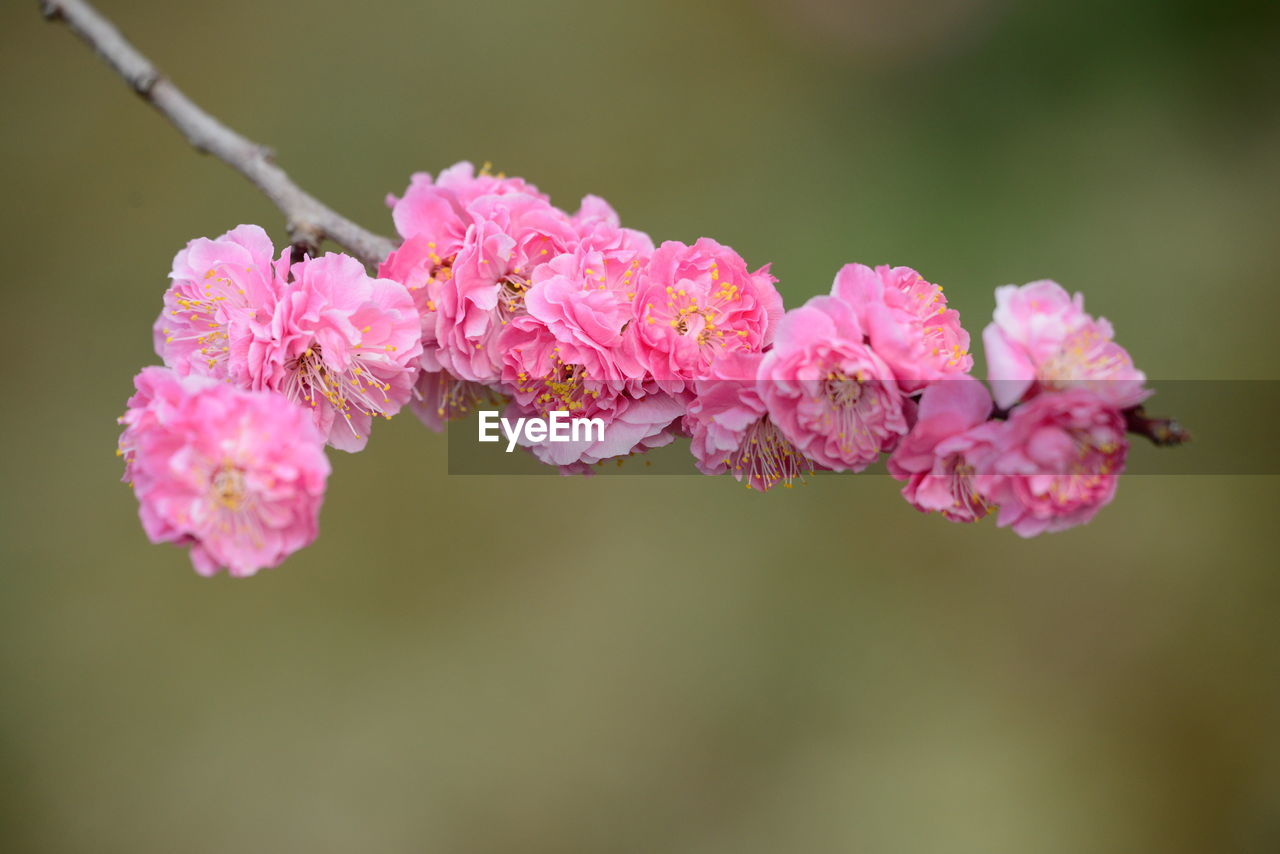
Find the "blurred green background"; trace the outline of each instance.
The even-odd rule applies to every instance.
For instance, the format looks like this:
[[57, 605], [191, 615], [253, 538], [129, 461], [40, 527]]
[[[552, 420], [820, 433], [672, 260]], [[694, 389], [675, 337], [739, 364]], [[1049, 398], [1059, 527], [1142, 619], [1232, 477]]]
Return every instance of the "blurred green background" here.
[[[319, 545], [250, 581], [198, 579], [181, 550], [147, 545], [113, 451], [119, 415], [138, 367], [155, 361], [149, 337], [172, 254], [188, 239], [255, 221], [283, 239], [282, 218], [246, 182], [189, 147], [62, 27], [43, 24], [33, 1], [0, 7], [0, 231], [5, 237], [0, 561], [0, 849], [17, 852], [436, 851], [458, 854], [874, 852], [1008, 854], [1280, 851], [1280, 588], [1273, 477], [1127, 477], [1115, 502], [1089, 527], [1028, 542], [988, 524], [965, 528], [915, 514], [886, 477], [829, 477], [763, 497], [714, 478], [447, 478], [445, 441], [406, 416], [378, 427], [366, 454], [337, 455]], [[1280, 173], [1280, 23], [1275, 2], [1014, 2], [1007, 0], [664, 2], [178, 2], [101, 0], [126, 33], [202, 105], [276, 151], [301, 184], [361, 223], [389, 232], [383, 193], [402, 190], [410, 174], [470, 158], [530, 178], [565, 206], [594, 191], [658, 239], [716, 236], [756, 264], [772, 261], [789, 305], [822, 291], [843, 262], [910, 264], [944, 285], [975, 337], [990, 315], [993, 286], [1053, 276], [1113, 321], [1140, 366], [1157, 379], [1274, 379]]]

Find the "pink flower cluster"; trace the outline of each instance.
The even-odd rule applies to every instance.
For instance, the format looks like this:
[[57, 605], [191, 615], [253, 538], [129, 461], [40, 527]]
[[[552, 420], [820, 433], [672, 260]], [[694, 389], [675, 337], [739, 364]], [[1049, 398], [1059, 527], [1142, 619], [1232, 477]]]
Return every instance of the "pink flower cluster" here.
[[330, 445], [347, 452], [364, 449], [373, 417], [393, 416], [410, 398], [422, 349], [418, 311], [407, 288], [395, 281], [370, 278], [359, 261], [338, 253], [292, 262], [289, 247], [277, 257], [266, 233], [257, 226], [243, 225], [213, 240], [197, 238], [175, 257], [164, 309], [153, 327], [157, 354], [179, 375], [204, 374], [246, 389], [274, 391], [311, 409], [316, 424]]
[[768, 266], [752, 270], [734, 250], [709, 238], [656, 245], [645, 233], [624, 227], [608, 203], [589, 195], [572, 215], [552, 205], [532, 184], [460, 163], [437, 175], [415, 174], [403, 196], [387, 198], [401, 242], [371, 277], [359, 261], [338, 253], [295, 259], [289, 247], [278, 253], [263, 230], [246, 224], [213, 239], [195, 239], [176, 256], [153, 339], [166, 368], [146, 368], [137, 378], [120, 446], [151, 539], [189, 544], [197, 570], [246, 576], [312, 541], [328, 468], [322, 445], [353, 452], [365, 448], [373, 419], [392, 416], [406, 405], [436, 431], [482, 404], [527, 417], [563, 412], [604, 421], [604, 437], [530, 446], [537, 458], [570, 474], [687, 436], [699, 471], [732, 476], [761, 492], [818, 470], [861, 471], [885, 456], [909, 503], [955, 521], [974, 521], [998, 507], [997, 523], [1029, 536], [1086, 522], [1111, 499], [1127, 451], [1124, 411], [1146, 397], [1145, 381], [1104, 321], [1085, 314], [1082, 301], [1050, 281], [998, 288], [994, 321], [984, 332], [994, 398], [970, 373], [969, 336], [940, 288], [910, 268], [850, 264], [839, 270], [830, 292], [786, 313]]
[[1081, 295], [1071, 296], [1054, 282], [1042, 281], [997, 289], [995, 319], [984, 331], [990, 379], [1000, 411], [995, 412], [992, 396], [982, 384], [970, 378], [927, 386], [921, 395], [914, 425], [887, 462], [891, 475], [906, 482], [902, 495], [922, 512], [937, 511], [953, 521], [971, 522], [997, 509], [997, 524], [1026, 537], [1065, 529], [1087, 522], [1113, 498], [1129, 450], [1123, 410], [1146, 398], [1145, 376], [1135, 369], [1127, 353], [1113, 341], [1110, 324], [1085, 314]]
[[422, 345], [415, 411], [433, 428], [467, 413], [478, 400], [506, 399], [511, 416], [545, 416], [555, 410], [604, 421], [604, 440], [537, 445], [529, 449], [542, 460], [570, 471], [672, 442], [700, 381], [711, 376], [716, 361], [732, 353], [759, 354], [769, 346], [784, 307], [767, 267], [752, 272], [735, 251], [705, 237], [691, 245], [670, 241], [656, 247], [646, 234], [622, 226], [615, 211], [599, 197], [586, 197], [573, 215], [559, 209], [527, 181], [475, 172], [470, 163], [461, 163], [433, 177], [417, 173], [402, 197], [388, 199], [403, 244], [382, 263], [379, 273], [408, 287], [421, 312]]

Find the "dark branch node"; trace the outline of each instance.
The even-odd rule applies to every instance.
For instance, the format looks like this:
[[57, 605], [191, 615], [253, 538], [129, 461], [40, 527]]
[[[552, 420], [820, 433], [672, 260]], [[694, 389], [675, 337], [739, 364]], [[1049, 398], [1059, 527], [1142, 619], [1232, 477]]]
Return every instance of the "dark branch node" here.
[[1193, 436], [1174, 417], [1148, 416], [1141, 405], [1124, 411], [1126, 428], [1129, 432], [1146, 437], [1159, 447], [1168, 447], [1177, 446], [1189, 442]]

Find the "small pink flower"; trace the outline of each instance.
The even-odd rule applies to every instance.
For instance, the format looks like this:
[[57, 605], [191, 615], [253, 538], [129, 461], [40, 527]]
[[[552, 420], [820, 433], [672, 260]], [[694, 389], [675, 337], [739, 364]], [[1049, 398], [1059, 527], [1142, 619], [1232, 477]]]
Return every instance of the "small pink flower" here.
[[1063, 530], [1087, 522], [1114, 497], [1119, 475], [1123, 470], [1128, 448], [1123, 417], [1115, 407], [1086, 388], [1057, 392], [1045, 392], [1014, 408], [998, 435], [995, 452], [982, 463], [976, 487], [988, 502], [1000, 505], [996, 524], [1010, 527], [1023, 538]]
[[[490, 196], [518, 195], [546, 203], [547, 198], [522, 179], [490, 175], [487, 167], [477, 176], [471, 163], [463, 161], [445, 170], [434, 181], [430, 173], [415, 173], [403, 197], [387, 196], [397, 230], [404, 239], [402, 245], [390, 254], [379, 269], [379, 276], [402, 283], [413, 293], [422, 318], [423, 340], [423, 371], [441, 371], [439, 336], [441, 292], [453, 275], [453, 265], [473, 223], [471, 204]], [[448, 314], [445, 322], [451, 322], [453, 314]]]
[[762, 352], [773, 339], [775, 328], [783, 312], [782, 301], [767, 266], [750, 273], [739, 254], [709, 238], [700, 238], [692, 247], [672, 240], [664, 243], [655, 251], [643, 275], [637, 277], [635, 304], [640, 342], [654, 377], [666, 391], [681, 393], [690, 381], [706, 375], [712, 361], [722, 353], [735, 351]]
[[997, 288], [994, 321], [986, 327], [983, 337], [995, 402], [1004, 409], [1041, 389], [1087, 388], [1116, 407], [1124, 408], [1138, 404], [1150, 393], [1144, 389], [1145, 375], [1135, 368], [1128, 353], [1113, 341], [1113, 329], [1105, 319], [1092, 317], [1084, 311], [1082, 294], [1072, 296], [1054, 282], [1043, 279], [1020, 287], [1012, 285]]
[[564, 253], [537, 267], [523, 300], [526, 313], [509, 321], [498, 343], [504, 359], [502, 379], [524, 414], [536, 413], [543, 418], [556, 411], [568, 412], [572, 417], [599, 418], [606, 424], [604, 441], [551, 444], [533, 449], [540, 459], [562, 466], [577, 462], [595, 462], [671, 441], [665, 429], [684, 412], [682, 406], [660, 391], [649, 377], [635, 335], [634, 280], [642, 274], [653, 246], [644, 235], [604, 223], [573, 252]]
[[[634, 323], [635, 276], [642, 275], [652, 247], [641, 234], [614, 228], [612, 238], [601, 240], [601, 248], [582, 243], [575, 252], [562, 254], [535, 269], [525, 299], [528, 320], [523, 327], [542, 326], [557, 345], [581, 352], [581, 363], [596, 377], [639, 380], [646, 376], [646, 367], [640, 358]], [[509, 345], [504, 341], [500, 347], [506, 351]], [[513, 381], [507, 372], [503, 380]]]
[[239, 578], [276, 565], [314, 540], [329, 467], [317, 429], [306, 411], [276, 394], [242, 390], [204, 376], [179, 377], [164, 368], [145, 368], [134, 381], [138, 390], [121, 422], [127, 426], [120, 440], [145, 531], [152, 543], [171, 542], [190, 546], [192, 563], [201, 575], [214, 575], [222, 566]]
[[813, 471], [813, 466], [781, 432], [769, 417], [757, 379], [758, 370], [763, 355], [734, 350], [713, 361], [709, 376], [694, 382], [695, 393], [682, 424], [691, 437], [691, 448], [698, 468], [703, 474], [716, 475], [731, 471], [735, 479], [762, 493], [780, 483], [789, 489], [794, 481]]
[[540, 197], [517, 193], [479, 197], [467, 207], [472, 221], [451, 266], [451, 276], [442, 288], [437, 306], [437, 342], [440, 365], [459, 378], [490, 385], [500, 379], [503, 356], [497, 345], [497, 338], [508, 321], [523, 314], [525, 292], [529, 289], [534, 267], [576, 247], [579, 238], [567, 216]]
[[225, 379], [232, 339], [246, 335], [248, 323], [263, 311], [269, 312], [278, 288], [279, 272], [272, 243], [264, 231], [256, 225], [242, 225], [214, 239], [199, 238], [190, 242], [174, 259], [170, 285], [164, 295], [164, 309], [154, 325], [154, 340], [156, 351], [166, 364], [182, 375], [195, 372]]
[[396, 281], [370, 278], [357, 260], [333, 253], [293, 264], [292, 279], [284, 289], [268, 321], [254, 324], [253, 337], [232, 354], [233, 367], [244, 371], [244, 386], [281, 392], [290, 399], [311, 408], [318, 426], [330, 445], [345, 451], [359, 451], [366, 445], [372, 417], [393, 415], [409, 400], [419, 367], [421, 336], [419, 316], [409, 291]]
[[528, 313], [511, 320], [499, 339], [504, 357], [503, 383], [511, 390], [521, 413], [548, 417], [552, 411], [568, 412], [572, 417], [601, 419], [606, 424], [604, 440], [549, 444], [533, 449], [540, 459], [558, 465], [597, 461], [634, 452], [641, 444], [648, 448], [684, 410], [649, 383], [633, 337], [634, 313], [627, 291], [634, 268], [643, 261], [628, 254], [605, 256], [591, 250], [565, 254], [539, 268], [524, 301]]
[[907, 483], [901, 492], [907, 501], [923, 512], [939, 512], [952, 522], [972, 522], [986, 516], [991, 507], [978, 491], [975, 476], [994, 449], [1004, 424], [987, 420], [992, 412], [991, 396], [981, 382], [964, 375], [934, 383], [925, 389], [920, 400], [916, 423], [888, 460], [887, 469], [892, 476]]
[[848, 303], [854, 310], [872, 348], [891, 368], [904, 392], [915, 392], [934, 380], [969, 372], [974, 362], [968, 352], [969, 336], [960, 323], [959, 312], [949, 308], [941, 287], [927, 282], [913, 268], [882, 265], [874, 269], [860, 264], [848, 264], [839, 271], [832, 287], [832, 295]]
[[766, 353], [759, 369], [760, 392], [772, 421], [800, 452], [821, 466], [838, 471], [860, 471], [876, 460], [881, 452], [891, 450], [908, 429], [906, 401], [888, 365], [865, 342], [865, 336], [851, 307], [832, 297], [815, 297], [803, 306], [787, 313], [780, 324], [773, 349]]

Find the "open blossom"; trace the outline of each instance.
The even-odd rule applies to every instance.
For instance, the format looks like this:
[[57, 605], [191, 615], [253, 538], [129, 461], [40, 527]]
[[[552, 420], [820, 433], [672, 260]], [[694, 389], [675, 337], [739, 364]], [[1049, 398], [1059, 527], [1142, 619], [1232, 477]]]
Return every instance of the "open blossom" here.
[[1092, 317], [1084, 311], [1082, 294], [1070, 295], [1056, 283], [1044, 279], [1020, 287], [1012, 285], [997, 288], [994, 321], [985, 329], [983, 337], [995, 402], [1004, 409], [1041, 389], [1087, 388], [1116, 407], [1123, 408], [1140, 403], [1147, 395], [1144, 373], [1136, 369], [1128, 353], [1113, 341], [1113, 329], [1105, 319]]
[[652, 447], [660, 436], [664, 445], [670, 439], [665, 430], [683, 411], [682, 407], [650, 383], [634, 337], [634, 313], [630, 290], [632, 279], [647, 257], [644, 245], [597, 250], [585, 246], [572, 253], [566, 253], [539, 267], [524, 300], [527, 313], [511, 320], [499, 340], [504, 359], [503, 379], [523, 413], [547, 417], [551, 412], [564, 411], [575, 417], [599, 418], [606, 424], [604, 442], [558, 443], [533, 449], [540, 459], [562, 466], [577, 462], [591, 462], [631, 453], [641, 446]]
[[[434, 361], [436, 314], [440, 287], [452, 277], [452, 266], [472, 223], [467, 207], [480, 197], [513, 193], [534, 197], [546, 203], [547, 198], [522, 179], [489, 174], [487, 167], [477, 175], [471, 163], [464, 161], [442, 171], [434, 181], [429, 173], [415, 173], [403, 197], [387, 196], [394, 223], [404, 242], [380, 265], [379, 276], [400, 282], [413, 292], [422, 317], [425, 356]], [[423, 364], [424, 370], [439, 370], [438, 364]]]
[[813, 470], [813, 466], [781, 432], [769, 417], [757, 378], [762, 354], [734, 351], [713, 362], [710, 375], [694, 382], [695, 393], [682, 424], [691, 437], [691, 447], [698, 469], [704, 474], [715, 475], [731, 472], [736, 479], [750, 488], [763, 492], [780, 483], [787, 487]]
[[522, 179], [490, 174], [487, 167], [477, 174], [471, 162], [462, 161], [442, 171], [435, 180], [428, 172], [414, 173], [402, 198], [389, 194], [387, 199], [397, 231], [406, 240], [416, 237], [424, 237], [438, 249], [442, 258], [449, 258], [457, 251], [470, 223], [467, 213], [468, 206], [479, 197], [512, 193], [536, 197], [545, 202], [548, 198]]
[[738, 253], [708, 238], [701, 238], [691, 246], [667, 240], [654, 252], [643, 274], [637, 277], [635, 304], [640, 342], [651, 372], [663, 388], [674, 393], [684, 392], [689, 382], [707, 374], [711, 362], [722, 353], [735, 351], [760, 352], [770, 344], [784, 307], [767, 266], [751, 273]]
[[452, 263], [450, 276], [441, 291], [437, 309], [437, 343], [439, 359], [443, 367], [459, 378], [487, 384], [499, 381], [503, 358], [496, 342], [505, 324], [524, 313], [524, 298], [536, 266], [577, 246], [578, 236], [567, 216], [541, 198], [520, 193], [479, 197], [467, 207], [471, 220], [465, 238]]
[[501, 349], [504, 359], [502, 379], [521, 404], [534, 406], [545, 412], [561, 410], [576, 414], [608, 408], [614, 398], [632, 388], [638, 388], [645, 372], [629, 334], [635, 314], [620, 279], [631, 272], [625, 268], [610, 281], [606, 271], [594, 269], [580, 253], [567, 253], [538, 269], [535, 284], [526, 292], [525, 314], [513, 319], [501, 335]]
[[409, 291], [396, 281], [370, 278], [360, 263], [351, 257], [333, 253], [296, 263], [291, 267], [292, 280], [285, 286], [268, 320], [253, 324], [253, 336], [232, 353], [233, 366], [243, 370], [248, 388], [274, 390], [312, 410], [317, 425], [330, 445], [342, 450], [357, 451], [365, 447], [373, 416], [393, 416], [409, 399], [418, 370], [421, 350], [420, 320]]
[[190, 547], [192, 563], [201, 575], [212, 575], [224, 566], [232, 576], [246, 576], [280, 563], [286, 556], [314, 541], [329, 467], [320, 434], [306, 411], [277, 394], [247, 391], [199, 374], [182, 378], [162, 367], [145, 368], [134, 381], [139, 393], [130, 399], [120, 446], [137, 497], [143, 527], [151, 542], [172, 542]]
[[183, 375], [195, 372], [225, 379], [232, 340], [248, 334], [248, 324], [263, 311], [269, 311], [277, 292], [281, 270], [274, 258], [274, 247], [264, 230], [254, 225], [241, 225], [214, 239], [200, 238], [193, 240], [175, 256], [170, 277], [171, 283], [164, 295], [164, 309], [154, 325], [154, 340], [156, 351], [166, 365]]
[[897, 384], [890, 368], [865, 342], [863, 330], [849, 305], [832, 297], [816, 297], [783, 317], [773, 348], [766, 353], [759, 369], [760, 391], [772, 421], [800, 452], [821, 466], [838, 471], [859, 471], [875, 461], [881, 452], [891, 450], [908, 429], [906, 408], [909, 404]]
[[[489, 324], [481, 324], [477, 316], [467, 311], [471, 304], [457, 293], [452, 281], [459, 254], [474, 266], [487, 267], [496, 258], [505, 261], [517, 241], [530, 239], [528, 234], [496, 234], [504, 226], [518, 232], [525, 223], [518, 216], [513, 227], [509, 217], [499, 225], [485, 224], [497, 211], [508, 212], [510, 208], [555, 212], [559, 235], [567, 239], [574, 233], [566, 215], [552, 209], [546, 196], [522, 179], [490, 174], [487, 166], [477, 175], [471, 163], [463, 161], [443, 171], [434, 180], [429, 173], [415, 173], [403, 197], [387, 196], [396, 228], [405, 241], [382, 264], [378, 275], [400, 282], [413, 292], [423, 321], [423, 370], [432, 371], [461, 364], [464, 378], [488, 383], [494, 380], [492, 369], [471, 370], [476, 340], [485, 339]], [[489, 284], [495, 295], [498, 288], [496, 279]], [[455, 336], [459, 323], [467, 328]], [[512, 195], [505, 203], [494, 200]]]
[[974, 361], [968, 351], [970, 337], [960, 324], [959, 312], [949, 308], [941, 287], [928, 282], [912, 268], [882, 265], [873, 269], [860, 264], [848, 264], [839, 271], [833, 284], [832, 295], [853, 307], [870, 345], [891, 368], [901, 388], [908, 393], [919, 390], [929, 383], [950, 376], [968, 373]]
[[916, 422], [889, 459], [887, 465], [890, 474], [906, 484], [901, 492], [907, 501], [923, 512], [938, 512], [952, 522], [972, 522], [987, 515], [992, 507], [979, 490], [976, 476], [995, 449], [1005, 424], [988, 420], [992, 410], [991, 396], [983, 384], [966, 375], [934, 383], [924, 390], [920, 400]]
[[1087, 522], [1114, 497], [1119, 476], [1124, 467], [1128, 448], [1124, 420], [1117, 409], [1088, 389], [1075, 389], [1061, 392], [1045, 392], [1014, 408], [1000, 430], [994, 453], [985, 459], [977, 479], [979, 491], [992, 503], [999, 505], [997, 524], [1002, 527], [1009, 526], [1020, 536], [1029, 537], [1045, 532], [1056, 532]]

